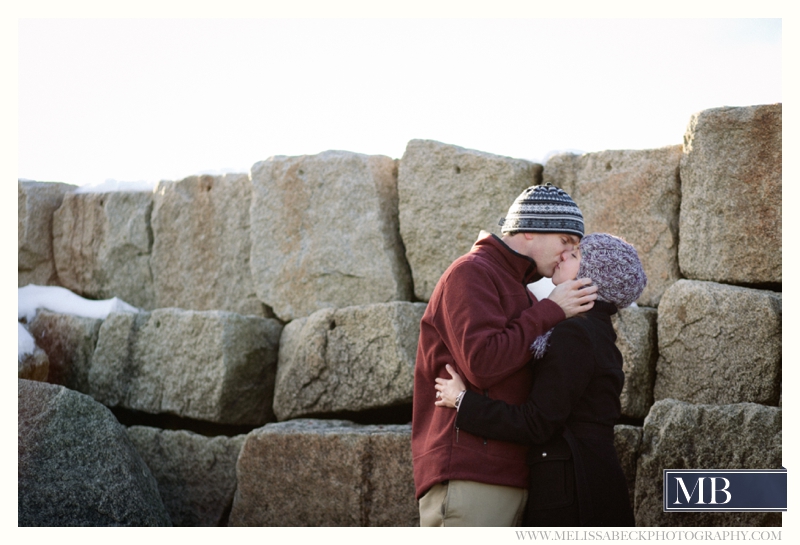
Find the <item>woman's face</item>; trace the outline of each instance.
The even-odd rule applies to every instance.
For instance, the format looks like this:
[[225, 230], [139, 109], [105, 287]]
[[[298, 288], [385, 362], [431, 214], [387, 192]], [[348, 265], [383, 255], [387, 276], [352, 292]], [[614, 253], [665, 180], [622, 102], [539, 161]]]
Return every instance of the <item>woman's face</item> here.
[[561, 254], [561, 260], [555, 269], [552, 279], [553, 285], [558, 285], [568, 280], [577, 278], [581, 258], [580, 249], [577, 248], [573, 250], [567, 250]]

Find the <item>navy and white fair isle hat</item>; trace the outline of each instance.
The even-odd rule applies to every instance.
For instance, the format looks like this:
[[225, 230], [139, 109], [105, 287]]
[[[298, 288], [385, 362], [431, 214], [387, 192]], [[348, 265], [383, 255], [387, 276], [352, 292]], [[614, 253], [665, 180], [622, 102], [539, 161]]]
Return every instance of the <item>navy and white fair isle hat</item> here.
[[544, 185], [532, 186], [523, 191], [516, 199], [509, 209], [505, 218], [501, 219], [499, 223], [502, 227], [501, 232], [505, 234], [512, 232], [565, 233], [572, 234], [582, 237], [584, 233], [584, 223], [581, 211], [569, 195], [563, 190], [548, 183]]
[[619, 308], [624, 308], [629, 306], [640, 297], [647, 283], [647, 278], [635, 248], [622, 239], [606, 233], [592, 233], [584, 237], [579, 245], [581, 257], [577, 278], [590, 278], [598, 288], [598, 299], [615, 304]]

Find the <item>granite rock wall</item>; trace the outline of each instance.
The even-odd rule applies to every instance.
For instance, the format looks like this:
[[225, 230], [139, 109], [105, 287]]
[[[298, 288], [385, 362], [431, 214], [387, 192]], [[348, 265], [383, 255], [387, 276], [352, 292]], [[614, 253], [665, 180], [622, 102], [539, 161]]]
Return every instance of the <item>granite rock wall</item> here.
[[[451, 261], [468, 250], [482, 229], [499, 234], [499, 222], [516, 196], [528, 186], [546, 182], [565, 188], [584, 210], [587, 232], [608, 231], [636, 245], [651, 283], [637, 304], [612, 317], [626, 375], [615, 441], [639, 526], [693, 526], [780, 525], [780, 515], [663, 514], [660, 503], [661, 468], [779, 468], [781, 464], [781, 104], [706, 110], [691, 117], [683, 144], [652, 150], [617, 150], [554, 156], [544, 165], [426, 140], [411, 140], [402, 159], [335, 151], [300, 157], [273, 157], [255, 164], [249, 173], [193, 177], [161, 184], [152, 192], [90, 194], [62, 184], [19, 181], [18, 284], [61, 285], [89, 299], [119, 297], [140, 309], [92, 319], [42, 310], [25, 326], [40, 349], [19, 365], [20, 525], [48, 524], [36, 512], [45, 497], [70, 496], [68, 512], [45, 511], [52, 523], [70, 525], [417, 526], [410, 446], [413, 375], [420, 319], [434, 286]], [[79, 471], [40, 461], [55, 449], [63, 460], [78, 460]], [[112, 453], [131, 468], [130, 475], [107, 476]], [[102, 441], [108, 452], [91, 461], [85, 441]], [[66, 479], [55, 492], [41, 487], [54, 479]], [[106, 501], [102, 518], [89, 512]], [[33, 457], [31, 445], [44, 445]]]

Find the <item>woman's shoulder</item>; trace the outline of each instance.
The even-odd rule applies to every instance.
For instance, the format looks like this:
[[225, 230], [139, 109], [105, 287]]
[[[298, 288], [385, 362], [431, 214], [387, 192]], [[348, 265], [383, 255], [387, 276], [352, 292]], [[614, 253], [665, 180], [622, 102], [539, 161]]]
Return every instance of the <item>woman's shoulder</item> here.
[[577, 342], [585, 342], [589, 339], [590, 333], [590, 329], [585, 318], [579, 316], [575, 316], [562, 321], [553, 328], [551, 336], [551, 345], [558, 343], [568, 342], [572, 343]]
[[572, 370], [583, 369], [599, 364], [605, 366], [602, 362], [622, 360], [615, 343], [616, 335], [609, 319], [590, 315], [591, 310], [583, 315], [576, 316], [563, 321], [554, 328], [546, 357], [550, 358], [559, 365], [568, 365]]
[[606, 329], [613, 331], [613, 327], [609, 318], [605, 315], [590, 310], [567, 319], [556, 325], [553, 331], [553, 336], [559, 338], [573, 338], [578, 337], [586, 339], [590, 339], [599, 333], [607, 333]]

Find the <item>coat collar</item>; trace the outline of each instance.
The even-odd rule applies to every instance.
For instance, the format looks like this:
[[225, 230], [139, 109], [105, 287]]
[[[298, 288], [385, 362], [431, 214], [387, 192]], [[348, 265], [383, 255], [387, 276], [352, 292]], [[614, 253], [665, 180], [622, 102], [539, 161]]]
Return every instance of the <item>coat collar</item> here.
[[608, 302], [596, 300], [593, 306], [588, 312], [596, 311], [597, 312], [606, 314], [610, 316], [618, 312], [618, 309], [615, 304]]
[[471, 252], [479, 251], [484, 252], [505, 269], [518, 278], [523, 283], [528, 284], [537, 281], [543, 277], [537, 272], [535, 261], [531, 258], [517, 252], [512, 249], [500, 238], [495, 235], [482, 230], [477, 241], [473, 245]]

